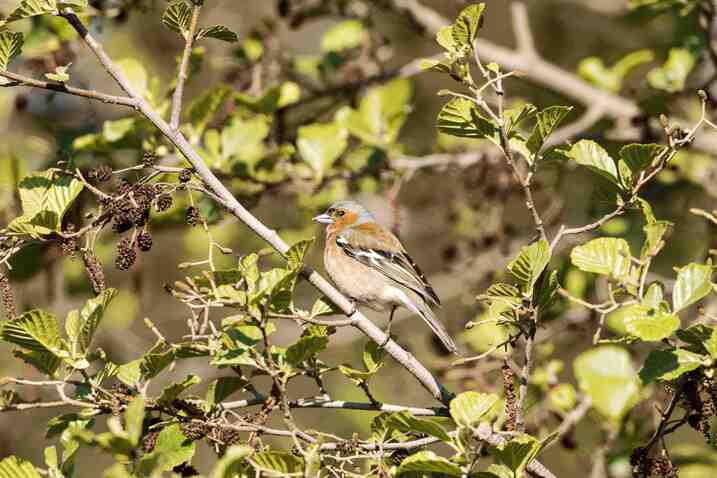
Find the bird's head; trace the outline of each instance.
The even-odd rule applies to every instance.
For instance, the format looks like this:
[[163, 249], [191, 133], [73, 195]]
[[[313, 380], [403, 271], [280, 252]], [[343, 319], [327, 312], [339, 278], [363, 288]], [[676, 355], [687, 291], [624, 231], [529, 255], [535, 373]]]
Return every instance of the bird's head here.
[[331, 230], [339, 230], [369, 222], [375, 222], [373, 215], [363, 206], [357, 202], [349, 200], [344, 200], [333, 204], [322, 214], [314, 217], [313, 221], [328, 225]]

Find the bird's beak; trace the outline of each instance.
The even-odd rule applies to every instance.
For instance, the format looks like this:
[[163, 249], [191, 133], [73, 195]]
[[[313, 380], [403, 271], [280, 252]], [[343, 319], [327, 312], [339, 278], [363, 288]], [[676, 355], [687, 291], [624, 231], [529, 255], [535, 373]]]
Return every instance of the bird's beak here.
[[335, 221], [332, 217], [327, 214], [321, 214], [312, 218], [313, 221], [323, 224], [331, 224]]

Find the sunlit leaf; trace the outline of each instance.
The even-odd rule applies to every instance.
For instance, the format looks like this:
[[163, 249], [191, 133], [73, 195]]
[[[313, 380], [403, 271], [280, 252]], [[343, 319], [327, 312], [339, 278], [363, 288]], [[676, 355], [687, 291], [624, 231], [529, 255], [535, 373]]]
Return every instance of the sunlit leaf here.
[[451, 33], [454, 43], [461, 46], [472, 46], [481, 25], [481, 17], [485, 7], [484, 3], [470, 5], [462, 10], [458, 16], [452, 27]]
[[208, 408], [210, 409], [223, 401], [231, 395], [248, 385], [246, 380], [236, 376], [229, 376], [225, 377], [221, 377], [213, 381], [208, 388], [205, 399]]
[[461, 468], [457, 465], [431, 451], [426, 450], [415, 453], [409, 456], [402, 461], [397, 471], [398, 476], [413, 472], [439, 473], [443, 475], [459, 477], [463, 475]]
[[700, 354], [707, 354], [713, 359], [717, 359], [717, 329], [703, 324], [696, 324], [686, 329], [677, 331], [676, 334], [679, 339], [693, 346], [694, 347], [693, 351]]
[[303, 473], [304, 464], [302, 459], [289, 453], [281, 452], [259, 452], [248, 459], [257, 470], [261, 471], [263, 476], [277, 477], [294, 476], [301, 476]]
[[485, 394], [472, 391], [460, 393], [450, 403], [450, 414], [458, 426], [465, 427], [471, 427], [475, 426], [488, 414], [498, 401], [498, 397], [493, 394]]
[[536, 119], [536, 123], [526, 143], [526, 147], [533, 155], [537, 155], [540, 151], [549, 135], [555, 130], [572, 109], [572, 107], [562, 106], [551, 106], [544, 109], [535, 115]]
[[41, 476], [32, 464], [15, 456], [9, 456], [0, 461], [0, 478], [41, 478]]
[[345, 128], [336, 123], [317, 123], [298, 128], [297, 148], [302, 159], [307, 162], [320, 177], [332, 166], [345, 150], [347, 146], [348, 134]]
[[369, 38], [369, 33], [361, 22], [357, 20], [346, 20], [336, 24], [327, 31], [322, 38], [321, 43], [321, 50], [327, 52], [334, 51], [336, 52], [359, 47]]
[[653, 88], [672, 93], [678, 92], [684, 89], [687, 77], [694, 67], [696, 63], [696, 59], [688, 49], [684, 48], [671, 48], [666, 61], [662, 66], [652, 69], [647, 75], [647, 81]]
[[474, 102], [464, 98], [453, 98], [440, 110], [437, 120], [437, 127], [440, 132], [454, 136], [481, 139], [479, 138], [486, 138], [496, 143], [499, 143], [498, 135], [499, 131], [496, 125], [491, 121], [483, 117], [479, 112], [477, 107]]
[[161, 20], [165, 26], [174, 31], [179, 33], [186, 38], [189, 28], [192, 14], [191, 7], [183, 0], [179, 0], [170, 4], [166, 9]]
[[680, 321], [677, 316], [660, 310], [651, 309], [643, 305], [637, 304], [625, 306], [624, 318], [626, 329], [630, 334], [639, 338], [644, 341], [660, 341], [671, 336], [680, 327]]
[[592, 240], [585, 244], [573, 248], [570, 255], [572, 263], [581, 270], [599, 274], [608, 275], [612, 278], [619, 280], [623, 279], [628, 276], [630, 269], [631, 256], [629, 247], [626, 241], [620, 238], [614, 238], [605, 237]]
[[677, 312], [697, 302], [709, 294], [712, 289], [711, 278], [713, 274], [713, 267], [709, 264], [700, 264], [692, 263], [679, 269], [675, 284], [673, 288], [673, 310]]
[[390, 415], [387, 419], [387, 425], [402, 432], [406, 432], [421, 433], [435, 437], [443, 441], [450, 441], [450, 437], [442, 426], [432, 421], [415, 417], [407, 412], [398, 412]]
[[597, 173], [615, 185], [620, 187], [617, 168], [615, 163], [605, 150], [597, 143], [591, 140], [580, 140], [571, 147], [567, 154], [572, 159], [578, 164], [583, 166]]
[[216, 463], [210, 474], [210, 478], [233, 478], [244, 468], [247, 462], [247, 458], [255, 451], [248, 445], [233, 445], [226, 450], [224, 454]]
[[40, 352], [49, 352], [58, 356], [66, 356], [67, 352], [61, 338], [59, 327], [57, 320], [52, 314], [39, 309], [35, 309], [25, 313], [11, 321], [5, 321], [0, 329], [0, 337], [4, 340], [29, 350]]
[[700, 367], [709, 365], [712, 361], [709, 357], [682, 349], [672, 349], [663, 350], [654, 350], [650, 352], [642, 368], [639, 372], [639, 377], [644, 384], [648, 384], [656, 381], [668, 381], [673, 380], [688, 372], [696, 369]]
[[212, 38], [231, 43], [237, 42], [238, 38], [237, 34], [224, 25], [215, 25], [201, 28], [197, 31], [195, 38], [197, 41], [203, 38]]
[[176, 382], [164, 387], [160, 395], [157, 399], [157, 403], [161, 405], [169, 405], [185, 391], [191, 387], [201, 382], [201, 380], [199, 376], [192, 374], [188, 374], [182, 381]]
[[541, 447], [541, 442], [537, 439], [527, 434], [523, 434], [519, 436], [511, 439], [498, 447], [491, 447], [489, 450], [499, 463], [503, 464], [509, 468], [517, 476], [522, 476], [526, 467], [537, 455]]
[[[24, 41], [22, 33], [5, 30], [0, 32], [0, 70], [6, 70], [11, 60], [21, 53], [22, 47]], [[5, 84], [8, 80], [3, 77], [0, 81], [0, 85]]]
[[170, 471], [182, 463], [189, 462], [194, 455], [195, 449], [195, 444], [186, 437], [182, 432], [179, 424], [174, 424], [162, 429], [157, 439], [156, 443], [152, 452], [143, 456], [139, 464], [139, 468], [140, 476], [149, 476], [153, 473]]
[[58, 8], [56, 0], [24, 0], [7, 16], [6, 22], [11, 22], [39, 15], [50, 14], [55, 14], [58, 12]]
[[573, 363], [574, 372], [581, 390], [590, 397], [594, 408], [607, 418], [618, 422], [632, 406], [636, 404], [639, 398], [639, 386], [632, 361], [628, 352], [616, 346], [609, 345], [597, 347], [580, 354]]
[[517, 258], [508, 264], [508, 269], [518, 283], [523, 292], [527, 294], [532, 294], [533, 288], [538, 279], [550, 260], [550, 247], [546, 240], [542, 239], [522, 248]]
[[288, 347], [286, 351], [286, 358], [289, 363], [296, 366], [313, 357], [319, 352], [325, 349], [328, 343], [328, 338], [310, 335], [299, 338], [300, 339]]

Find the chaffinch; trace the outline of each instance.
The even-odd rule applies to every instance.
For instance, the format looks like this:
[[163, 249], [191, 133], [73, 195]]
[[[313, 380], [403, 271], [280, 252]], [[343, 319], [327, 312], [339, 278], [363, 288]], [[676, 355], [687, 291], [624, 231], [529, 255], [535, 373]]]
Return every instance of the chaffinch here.
[[328, 208], [326, 212], [312, 219], [326, 225], [326, 244], [324, 252], [324, 262], [327, 273], [342, 292], [357, 302], [379, 311], [390, 308], [389, 329], [396, 307], [403, 306], [422, 317], [450, 352], [456, 353], [456, 345], [441, 322], [433, 314], [430, 305], [440, 306], [440, 300], [426, 278], [394, 234], [377, 223], [373, 215], [356, 201], [340, 201]]

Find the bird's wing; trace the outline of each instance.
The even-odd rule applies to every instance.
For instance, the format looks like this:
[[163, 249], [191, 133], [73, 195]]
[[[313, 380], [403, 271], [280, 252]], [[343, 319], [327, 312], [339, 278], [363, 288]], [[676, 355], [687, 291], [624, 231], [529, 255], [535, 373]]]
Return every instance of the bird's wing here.
[[345, 229], [336, 236], [336, 243], [346, 254], [364, 264], [380, 272], [390, 279], [412, 290], [428, 301], [436, 305], [440, 305], [440, 301], [437, 295], [419, 268], [406, 252], [398, 239], [389, 231], [374, 223], [368, 223]]

